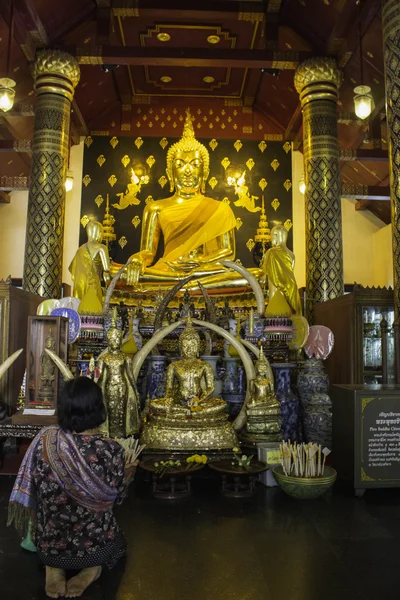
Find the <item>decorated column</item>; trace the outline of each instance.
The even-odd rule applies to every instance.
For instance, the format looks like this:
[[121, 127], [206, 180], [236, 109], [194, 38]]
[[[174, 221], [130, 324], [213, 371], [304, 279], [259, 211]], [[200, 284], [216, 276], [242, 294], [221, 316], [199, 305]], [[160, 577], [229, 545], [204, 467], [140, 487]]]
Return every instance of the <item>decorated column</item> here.
[[79, 80], [80, 72], [78, 64], [72, 56], [64, 52], [47, 49], [38, 53], [34, 68], [36, 100], [34, 132], [32, 146], [32, 159], [28, 205], [23, 283], [24, 289], [47, 298], [59, 298], [61, 294], [65, 196], [65, 181], [68, 164], [70, 118], [71, 103], [75, 88]]
[[393, 263], [394, 279], [394, 319], [396, 366], [396, 382], [400, 383], [400, 138], [399, 134], [400, 128], [400, 8], [398, 0], [383, 0], [382, 7], [382, 17], [384, 52], [384, 64], [386, 99], [388, 140], [392, 226]]
[[303, 139], [306, 217], [306, 262], [307, 318], [311, 321], [315, 303], [323, 302], [343, 294], [343, 265], [339, 153], [337, 123], [337, 106], [338, 90], [341, 80], [341, 75], [334, 60], [329, 58], [312, 58], [299, 65], [295, 74], [295, 85], [300, 97], [303, 113]]

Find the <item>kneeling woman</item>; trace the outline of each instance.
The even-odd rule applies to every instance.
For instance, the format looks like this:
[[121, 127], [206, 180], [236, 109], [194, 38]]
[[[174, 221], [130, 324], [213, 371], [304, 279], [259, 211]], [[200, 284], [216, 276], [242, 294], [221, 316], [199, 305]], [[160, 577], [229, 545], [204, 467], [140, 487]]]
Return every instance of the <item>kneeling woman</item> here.
[[[101, 389], [90, 378], [81, 377], [66, 382], [58, 403], [58, 426], [49, 426], [41, 430], [28, 449], [18, 474], [10, 499], [8, 525], [12, 522], [23, 535], [27, 532], [29, 522], [33, 525], [34, 537], [39, 557], [46, 567], [46, 592], [51, 598], [80, 596], [87, 587], [99, 577], [103, 566], [110, 568], [125, 554], [125, 543], [112, 511], [114, 504], [120, 504], [125, 494], [127, 484], [132, 480], [136, 464], [126, 465], [124, 449], [115, 441], [101, 436], [95, 431], [104, 421], [106, 416]], [[80, 570], [79, 574], [67, 581], [64, 572], [69, 569]]]

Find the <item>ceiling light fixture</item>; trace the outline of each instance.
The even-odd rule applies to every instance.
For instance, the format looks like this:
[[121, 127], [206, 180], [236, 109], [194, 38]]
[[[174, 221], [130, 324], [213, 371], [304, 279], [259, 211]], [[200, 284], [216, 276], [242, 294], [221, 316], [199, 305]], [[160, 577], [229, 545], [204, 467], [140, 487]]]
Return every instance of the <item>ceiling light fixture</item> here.
[[173, 79], [169, 76], [164, 76], [160, 77], [160, 80], [164, 83], [170, 83], [172, 80]]
[[364, 85], [363, 62], [362, 33], [361, 28], [361, 0], [358, 1], [358, 26], [359, 42], [360, 64], [360, 73], [361, 85], [354, 88], [354, 106], [356, 115], [361, 119], [366, 119], [371, 114], [372, 110], [373, 99], [371, 93], [371, 87]]
[[7, 65], [6, 77], [0, 79], [0, 110], [7, 112], [13, 107], [15, 96], [15, 90], [16, 82], [8, 76], [10, 71], [12, 45], [14, 34], [14, 3], [12, 0], [11, 4], [8, 42]]
[[203, 82], [208, 83], [213, 83], [215, 81], [214, 77], [210, 76], [207, 76], [203, 77]]
[[218, 44], [220, 41], [220, 37], [217, 35], [211, 35], [207, 37], [207, 42], [210, 44]]
[[162, 42], [166, 42], [170, 41], [171, 37], [168, 33], [164, 32], [159, 32], [157, 36], [157, 39]]

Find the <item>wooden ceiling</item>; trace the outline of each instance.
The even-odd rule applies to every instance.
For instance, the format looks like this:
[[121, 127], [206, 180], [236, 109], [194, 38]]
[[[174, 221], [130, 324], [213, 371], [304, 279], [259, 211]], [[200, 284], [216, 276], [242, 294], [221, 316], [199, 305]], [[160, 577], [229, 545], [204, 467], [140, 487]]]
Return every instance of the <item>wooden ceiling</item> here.
[[[0, 190], [25, 185], [30, 166], [29, 141], [32, 137], [34, 101], [32, 66], [37, 49], [48, 47], [63, 49], [77, 56], [81, 69], [81, 79], [74, 98], [71, 131], [72, 142], [87, 134], [179, 136], [184, 108], [191, 107], [199, 137], [250, 138], [291, 140], [301, 149], [301, 112], [293, 81], [295, 66], [306, 57], [326, 55], [335, 57], [344, 74], [338, 109], [342, 183], [360, 199], [359, 210], [370, 209], [386, 223], [390, 222], [389, 186], [385, 117], [382, 30], [379, 0], [301, 0], [229, 0], [190, 2], [178, 0], [71, 0], [56, 3], [52, 0], [14, 0], [14, 20], [10, 75], [17, 81], [15, 105], [12, 111], [0, 117]], [[359, 25], [362, 33], [364, 82], [372, 88], [375, 110], [367, 122], [359, 121], [353, 111], [353, 88], [360, 83]], [[6, 75], [7, 51], [12, 0], [0, 0], [0, 77]], [[377, 186], [383, 187], [382, 194], [373, 192]]]

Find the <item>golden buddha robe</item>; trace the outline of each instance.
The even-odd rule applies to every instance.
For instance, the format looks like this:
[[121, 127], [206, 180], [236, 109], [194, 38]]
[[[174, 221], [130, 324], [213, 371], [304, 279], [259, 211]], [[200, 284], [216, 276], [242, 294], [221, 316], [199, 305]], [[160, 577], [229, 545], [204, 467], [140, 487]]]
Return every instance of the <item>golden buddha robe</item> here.
[[69, 267], [73, 283], [74, 283], [73, 292], [74, 297], [81, 299], [80, 305], [78, 309], [79, 313], [94, 314], [102, 314], [102, 291], [98, 272], [96, 266], [96, 259], [93, 259], [86, 244], [83, 244], [77, 251]]
[[297, 285], [293, 270], [292, 261], [292, 256], [286, 250], [280, 246], [272, 246], [266, 254], [262, 265], [262, 269], [267, 274], [268, 279], [275, 287], [281, 291], [295, 314], [302, 315], [301, 303]]
[[160, 210], [159, 215], [160, 226], [164, 237], [164, 255], [154, 266], [146, 269], [150, 271], [153, 268], [158, 270], [171, 271], [171, 267], [166, 263], [175, 261], [182, 257], [187, 257], [191, 253], [203, 245], [205, 257], [218, 250], [217, 238], [234, 229], [236, 222], [233, 212], [227, 203], [198, 195], [180, 203], [176, 202]]

